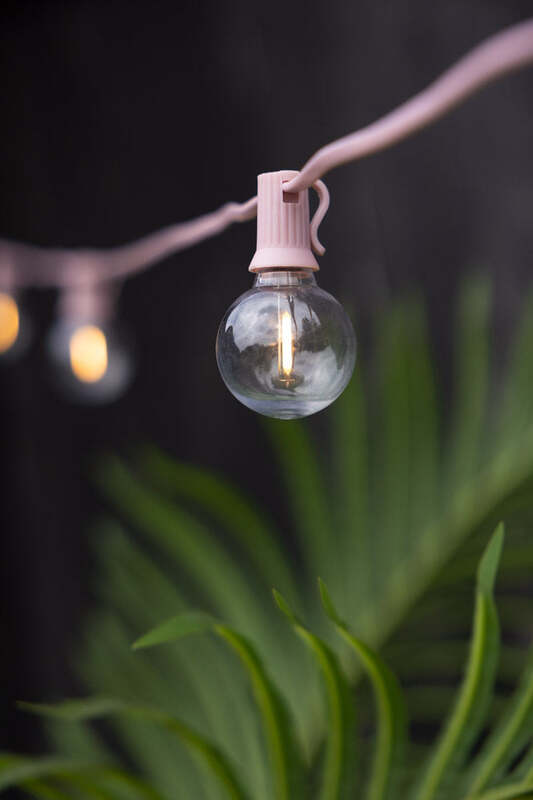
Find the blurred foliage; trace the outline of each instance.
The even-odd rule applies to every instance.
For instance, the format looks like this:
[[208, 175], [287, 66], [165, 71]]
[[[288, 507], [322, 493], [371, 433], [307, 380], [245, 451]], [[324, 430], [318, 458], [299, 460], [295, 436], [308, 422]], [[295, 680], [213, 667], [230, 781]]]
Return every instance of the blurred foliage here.
[[[282, 800], [346, 800], [357, 795], [372, 800], [390, 800], [399, 796], [414, 800], [459, 799], [499, 800], [533, 797], [533, 652], [517, 688], [498, 724], [486, 728], [498, 661], [500, 628], [493, 592], [503, 541], [503, 526], [498, 527], [478, 567], [473, 627], [469, 655], [462, 682], [436, 743], [416, 770], [405, 756], [408, 744], [406, 704], [399, 683], [384, 661], [355, 635], [341, 619], [323, 581], [319, 581], [323, 607], [334, 628], [359, 659], [372, 684], [377, 718], [373, 759], [362, 781], [357, 754], [362, 748], [356, 735], [354, 704], [347, 675], [330, 646], [306, 627], [279, 592], [273, 590], [276, 604], [289, 623], [289, 627], [303, 641], [314, 658], [323, 682], [326, 711], [323, 751], [310, 761], [304, 757], [290, 712], [253, 644], [240, 632], [204, 612], [185, 612], [164, 622], [139, 639], [134, 648], [147, 648], [210, 632], [215, 634], [240, 661], [250, 683], [264, 742], [269, 796]], [[107, 716], [158, 726], [170, 741], [176, 737], [198, 760], [211, 787], [218, 787], [225, 798], [249, 800], [258, 796], [256, 786], [243, 779], [244, 764], [229, 758], [225, 750], [166, 711], [130, 701], [98, 698], [65, 702], [56, 706], [23, 704], [27, 711], [76, 723]], [[33, 797], [124, 798], [149, 798], [163, 800], [162, 792], [117, 767], [56, 759], [25, 759], [7, 754], [0, 756], [0, 790], [19, 785]], [[170, 796], [191, 795], [177, 782]], [[480, 741], [478, 753], [470, 759], [473, 747]]]
[[[465, 283], [457, 306], [455, 369], [452, 408], [446, 410], [434, 371], [423, 305], [412, 299], [395, 304], [379, 322], [371, 371], [359, 366], [351, 385], [326, 416], [331, 427], [322, 442], [313, 437], [309, 423], [268, 422], [264, 427], [280, 466], [296, 540], [289, 549], [269, 513], [225, 478], [176, 460], [149, 446], [129, 459], [110, 457], [100, 466], [99, 481], [111, 508], [96, 534], [98, 608], [87, 623], [76, 665], [85, 687], [97, 695], [118, 696], [134, 716], [139, 708], [166, 715], [160, 726], [132, 724], [128, 713], [120, 713], [94, 728], [81, 712], [69, 727], [54, 722], [48, 730], [57, 750], [81, 763], [110, 760], [110, 752], [120, 752], [122, 763], [135, 765], [160, 798], [224, 798], [216, 779], [206, 779], [188, 750], [177, 748], [163, 729], [174, 719], [193, 736], [208, 743], [210, 757], [235, 766], [243, 787], [259, 800], [285, 796], [273, 791], [267, 754], [269, 745], [245, 677], [236, 671], [235, 656], [218, 637], [192, 637], [185, 646], [131, 654], [128, 647], [140, 632], [195, 605], [219, 618], [268, 663], [268, 683], [292, 717], [303, 764], [314, 765], [318, 793], [322, 759], [327, 766], [332, 705], [324, 698], [313, 654], [341, 694], [354, 691], [366, 662], [347, 637], [336, 637], [326, 621], [315, 589], [318, 574], [332, 590], [338, 613], [367, 644], [395, 667], [410, 709], [410, 746], [404, 771], [419, 768], [436, 736], [450, 706], [468, 648], [469, 585], [488, 529], [505, 516], [510, 532], [503, 560], [498, 600], [503, 632], [501, 663], [488, 722], [504, 725], [507, 695], [518, 679], [533, 626], [529, 593], [533, 562], [533, 548], [527, 534], [533, 503], [533, 297], [525, 303], [504, 374], [494, 375], [490, 342], [490, 286], [480, 277]], [[360, 763], [364, 766], [384, 723], [375, 724], [367, 691], [357, 698]], [[277, 587], [293, 626], [311, 647], [303, 649], [270, 601], [271, 586]], [[421, 789], [415, 800], [439, 796]], [[493, 800], [525, 795], [487, 794]], [[353, 724], [339, 713], [340, 725]], [[472, 756], [472, 740], [463, 749]], [[342, 797], [339, 792], [317, 797]]]

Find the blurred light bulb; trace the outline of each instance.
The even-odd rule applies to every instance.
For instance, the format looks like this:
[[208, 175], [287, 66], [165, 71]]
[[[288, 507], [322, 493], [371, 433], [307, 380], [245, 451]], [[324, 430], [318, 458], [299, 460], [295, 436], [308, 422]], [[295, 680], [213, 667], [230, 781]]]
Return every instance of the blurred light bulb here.
[[96, 319], [80, 319], [66, 316], [59, 319], [50, 331], [47, 343], [48, 352], [57, 381], [60, 385], [71, 397], [81, 402], [94, 403], [103, 403], [112, 401], [122, 394], [129, 384], [133, 373], [133, 364], [129, 349], [115, 325]]
[[217, 338], [217, 361], [223, 380], [233, 395], [246, 406], [266, 416], [288, 419], [308, 416], [325, 408], [339, 396], [349, 381], [355, 364], [356, 342], [351, 322], [340, 304], [329, 294], [318, 287], [312, 269], [271, 269], [258, 273], [252, 289], [237, 299], [222, 319]]
[[20, 315], [18, 306], [14, 298], [9, 294], [0, 292], [0, 355], [7, 353], [15, 344], [19, 336], [20, 328]]
[[81, 382], [93, 383], [102, 379], [108, 369], [108, 353], [107, 342], [104, 332], [98, 327], [94, 325], [83, 325], [72, 334], [70, 341], [70, 362], [73, 373]]

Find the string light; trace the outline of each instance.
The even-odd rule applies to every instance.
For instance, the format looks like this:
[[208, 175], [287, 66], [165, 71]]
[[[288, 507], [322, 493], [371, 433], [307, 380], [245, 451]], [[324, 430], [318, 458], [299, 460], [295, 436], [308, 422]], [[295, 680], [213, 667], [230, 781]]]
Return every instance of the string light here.
[[354, 368], [356, 346], [354, 333], [349, 319], [340, 304], [330, 295], [317, 286], [315, 275], [318, 265], [312, 249], [318, 254], [325, 252], [318, 239], [317, 228], [329, 205], [329, 193], [321, 181], [314, 184], [321, 200], [313, 221], [309, 222], [308, 190], [288, 194], [283, 187], [298, 174], [295, 170], [261, 174], [258, 179], [257, 248], [249, 269], [256, 274], [253, 289], [238, 298], [223, 318], [217, 337], [217, 362], [224, 382], [234, 396], [250, 409], [267, 416], [290, 419], [307, 416], [323, 409], [336, 399], [348, 383]]
[[70, 338], [69, 347], [71, 369], [75, 377], [83, 383], [95, 383], [104, 377], [108, 368], [108, 346], [104, 332], [98, 327], [94, 325], [83, 325], [76, 329]]
[[[355, 359], [355, 338], [348, 319], [337, 301], [317, 287], [314, 275], [317, 265], [300, 263], [298, 256], [279, 264], [279, 253], [264, 250], [259, 264], [259, 229], [258, 251], [250, 269], [258, 274], [252, 290], [237, 300], [223, 319], [217, 339], [217, 359], [223, 378], [234, 395], [251, 408], [265, 414], [284, 417], [304, 416], [330, 404], [349, 381]], [[0, 239], [0, 272], [10, 275], [9, 292], [0, 289], [0, 356], [17, 352], [28, 339], [28, 330], [10, 288], [55, 287], [68, 294], [80, 286], [80, 275], [89, 276], [93, 286], [108, 286], [142, 271], [169, 256], [225, 231], [232, 223], [248, 221], [257, 215], [262, 193], [242, 204], [230, 203], [202, 217], [161, 230], [128, 245], [108, 250], [45, 249]], [[420, 93], [374, 123], [321, 148], [283, 184], [284, 204], [298, 206], [311, 186], [320, 184], [319, 178], [337, 167], [389, 147], [431, 124], [490, 82], [533, 62], [533, 20], [526, 20], [483, 41]], [[96, 318], [62, 315], [49, 337], [49, 351], [65, 383], [82, 399], [103, 401], [119, 395], [131, 378], [131, 360], [114, 329], [102, 324]], [[320, 213], [311, 222], [311, 241], [315, 239]]]
[[14, 282], [7, 271], [0, 271], [0, 364], [12, 364], [25, 353], [32, 339], [32, 329], [31, 322], [20, 300], [19, 294], [13, 291]]
[[60, 299], [57, 319], [48, 336], [47, 350], [57, 383], [74, 400], [89, 403], [100, 403], [109, 402], [120, 396], [130, 383], [133, 373], [133, 363], [129, 347], [114, 320], [112, 294], [109, 286], [87, 283], [63, 293]]
[[12, 349], [19, 337], [20, 327], [20, 315], [18, 306], [14, 298], [9, 294], [0, 292], [0, 356], [2, 356]]

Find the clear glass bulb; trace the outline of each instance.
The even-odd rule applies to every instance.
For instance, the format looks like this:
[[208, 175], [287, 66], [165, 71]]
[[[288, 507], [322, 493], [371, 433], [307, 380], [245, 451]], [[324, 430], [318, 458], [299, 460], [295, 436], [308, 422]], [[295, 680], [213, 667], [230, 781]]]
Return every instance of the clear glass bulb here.
[[123, 338], [114, 326], [107, 322], [65, 317], [59, 319], [50, 332], [47, 343], [48, 352], [58, 383], [73, 399], [90, 403], [105, 403], [116, 399], [127, 387], [132, 376], [132, 359]]
[[312, 269], [278, 269], [257, 273], [253, 288], [237, 299], [226, 313], [220, 325], [217, 338], [217, 361], [221, 375], [230, 392], [247, 407], [266, 416], [284, 419], [304, 417], [324, 409], [338, 397], [349, 382], [355, 364], [356, 340], [350, 320], [336, 299], [318, 287]]

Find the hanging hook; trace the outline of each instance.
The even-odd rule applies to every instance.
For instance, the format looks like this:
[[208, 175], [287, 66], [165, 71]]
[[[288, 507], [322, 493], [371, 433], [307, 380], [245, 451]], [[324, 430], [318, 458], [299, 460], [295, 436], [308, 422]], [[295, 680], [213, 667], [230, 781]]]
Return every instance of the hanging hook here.
[[325, 253], [325, 248], [320, 241], [318, 237], [318, 229], [328, 210], [330, 202], [330, 195], [325, 183], [321, 180], [317, 180], [312, 185], [318, 196], [319, 200], [319, 204], [310, 224], [310, 236], [312, 248], [315, 253], [321, 256]]

